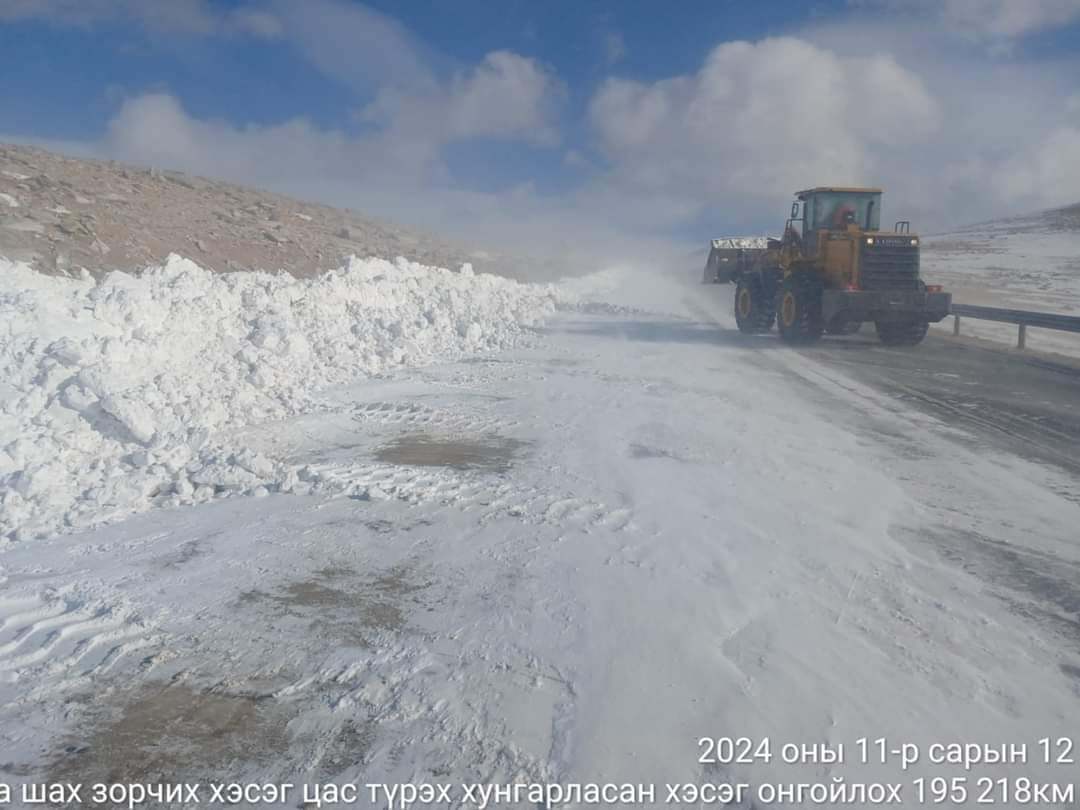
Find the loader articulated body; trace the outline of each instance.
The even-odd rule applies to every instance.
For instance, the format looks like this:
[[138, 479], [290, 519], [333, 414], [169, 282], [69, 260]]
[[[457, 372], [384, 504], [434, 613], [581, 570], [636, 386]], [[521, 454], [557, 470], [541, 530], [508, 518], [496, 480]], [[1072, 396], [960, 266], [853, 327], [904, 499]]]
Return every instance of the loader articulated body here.
[[731, 249], [715, 239], [706, 268], [706, 281], [735, 282], [735, 317], [741, 332], [766, 332], [776, 323], [783, 340], [794, 343], [816, 341], [822, 333], [851, 334], [867, 321], [874, 321], [881, 342], [895, 345], [920, 343], [930, 323], [940, 321], [949, 313], [952, 297], [938, 286], [927, 286], [920, 277], [920, 240], [906, 221], [897, 222], [891, 231], [880, 230], [881, 189], [870, 188], [820, 187], [798, 192], [781, 240], [769, 239], [765, 247]]

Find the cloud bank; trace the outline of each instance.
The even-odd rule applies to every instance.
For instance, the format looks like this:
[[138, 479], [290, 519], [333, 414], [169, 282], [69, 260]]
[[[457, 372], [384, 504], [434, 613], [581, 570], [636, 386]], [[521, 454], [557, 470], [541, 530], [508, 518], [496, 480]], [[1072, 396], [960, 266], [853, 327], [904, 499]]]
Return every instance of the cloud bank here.
[[[277, 1], [227, 8], [201, 0], [161, 4], [119, 0], [0, 0], [0, 19], [44, 18], [55, 24], [88, 25], [126, 15], [151, 30], [165, 19], [148, 11], [155, 8], [192, 35], [268, 37], [293, 50], [356, 98], [353, 130], [328, 129], [299, 114], [268, 126], [204, 119], [188, 113], [183, 99], [160, 89], [124, 99], [101, 139], [84, 147], [95, 154], [236, 180], [358, 208], [371, 213], [517, 247], [559, 249], [593, 243], [605, 249], [655, 238], [661, 244], [734, 230], [777, 230], [793, 190], [821, 183], [884, 185], [888, 216], [912, 218], [923, 231], [1080, 200], [1080, 97], [1069, 78], [1080, 74], [1080, 58], [1016, 57], [1024, 37], [1080, 20], [1080, 0], [945, 0], [859, 0], [854, 14], [795, 28], [782, 37], [716, 43], [692, 72], [645, 80], [616, 75], [627, 59], [621, 34], [606, 41], [609, 76], [591, 85], [573, 85], [538, 58], [495, 48], [472, 65], [444, 58], [387, 15], [341, 0]], [[574, 177], [556, 191], [538, 192], [536, 183], [508, 180], [502, 188], [480, 191], [447, 171], [448, 152], [455, 144], [501, 142], [554, 155], [553, 163]], [[583, 120], [568, 120], [568, 109], [584, 109]]]

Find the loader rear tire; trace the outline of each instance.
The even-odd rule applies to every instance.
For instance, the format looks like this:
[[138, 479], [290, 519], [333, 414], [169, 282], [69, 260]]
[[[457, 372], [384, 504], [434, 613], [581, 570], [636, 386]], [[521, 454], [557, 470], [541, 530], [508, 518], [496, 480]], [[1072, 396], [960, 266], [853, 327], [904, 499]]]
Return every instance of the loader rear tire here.
[[774, 299], [766, 293], [761, 276], [757, 273], [747, 273], [740, 276], [736, 287], [734, 308], [736, 323], [740, 331], [747, 334], [755, 334], [767, 332], [772, 328], [776, 315]]
[[777, 298], [777, 320], [781, 338], [787, 343], [796, 344], [804, 344], [816, 341], [821, 337], [824, 327], [822, 315], [822, 300], [823, 286], [821, 280], [814, 274], [807, 272], [792, 273], [782, 282]]
[[875, 325], [878, 336], [882, 344], [889, 346], [915, 345], [921, 343], [927, 333], [929, 324], [925, 321], [917, 321], [887, 322], [876, 322]]

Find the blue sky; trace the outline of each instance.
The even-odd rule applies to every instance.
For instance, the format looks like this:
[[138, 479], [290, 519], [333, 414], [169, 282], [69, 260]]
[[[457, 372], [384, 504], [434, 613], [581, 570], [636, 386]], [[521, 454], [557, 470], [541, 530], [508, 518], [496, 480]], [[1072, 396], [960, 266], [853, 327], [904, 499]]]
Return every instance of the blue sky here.
[[679, 3], [511, 0], [376, 0], [363, 4], [346, 0], [0, 0], [0, 44], [11, 69], [0, 73], [0, 137], [227, 178], [359, 208], [371, 214], [495, 241], [574, 245], [623, 239], [692, 242], [714, 234], [775, 229], [796, 186], [854, 181], [886, 185], [888, 209], [925, 222], [948, 224], [1080, 200], [1080, 0], [822, 0], [802, 3], [683, 0]]

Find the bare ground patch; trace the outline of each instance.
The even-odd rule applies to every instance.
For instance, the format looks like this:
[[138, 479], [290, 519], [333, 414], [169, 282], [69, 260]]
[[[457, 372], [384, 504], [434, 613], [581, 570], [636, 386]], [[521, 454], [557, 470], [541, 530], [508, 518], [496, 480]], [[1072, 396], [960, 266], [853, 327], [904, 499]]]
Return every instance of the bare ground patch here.
[[99, 783], [177, 783], [232, 778], [250, 764], [268, 764], [282, 757], [289, 745], [287, 709], [268, 695], [243, 695], [200, 689], [185, 683], [144, 683], [134, 688], [113, 692], [105, 699], [98, 698], [85, 723], [63, 736], [47, 760], [46, 781], [88, 785]]
[[319, 570], [310, 578], [293, 582], [271, 593], [256, 590], [243, 592], [238, 599], [241, 604], [264, 602], [274, 605], [284, 613], [311, 618], [311, 630], [341, 641], [363, 647], [370, 646], [374, 637], [381, 633], [399, 633], [406, 627], [408, 612], [420, 603], [417, 593], [431, 585], [429, 581], [417, 582], [409, 566], [397, 566], [366, 580], [347, 567], [330, 567]]
[[422, 433], [401, 436], [377, 449], [375, 456], [379, 461], [410, 466], [436, 466], [462, 470], [469, 469], [505, 473], [511, 468], [518, 454], [527, 446], [526, 442], [494, 434], [473, 439], [463, 438], [444, 438]]

